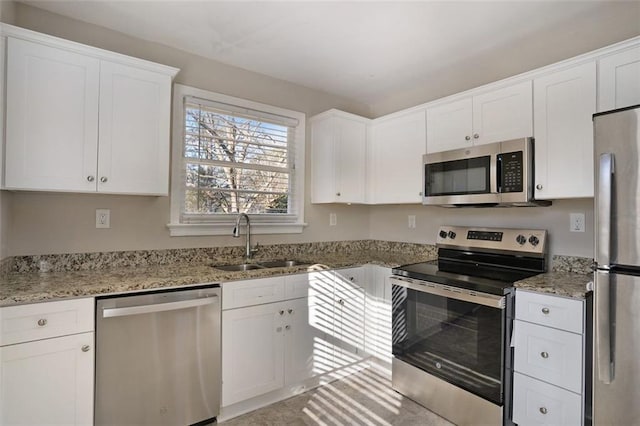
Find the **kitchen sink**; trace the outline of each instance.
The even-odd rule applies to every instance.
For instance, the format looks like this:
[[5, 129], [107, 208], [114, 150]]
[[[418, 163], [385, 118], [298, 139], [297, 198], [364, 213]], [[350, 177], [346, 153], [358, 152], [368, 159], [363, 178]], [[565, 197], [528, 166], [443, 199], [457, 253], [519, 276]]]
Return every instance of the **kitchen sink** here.
[[276, 260], [272, 261], [264, 261], [252, 263], [231, 264], [227, 265], [213, 265], [213, 268], [228, 271], [246, 271], [250, 270], [263, 269], [285, 267], [291, 267], [301, 265], [308, 264], [308, 262], [303, 262], [296, 260]]
[[214, 265], [213, 268], [228, 271], [245, 271], [259, 269], [263, 269], [266, 267], [253, 263], [250, 264], [244, 263], [240, 264], [220, 265]]

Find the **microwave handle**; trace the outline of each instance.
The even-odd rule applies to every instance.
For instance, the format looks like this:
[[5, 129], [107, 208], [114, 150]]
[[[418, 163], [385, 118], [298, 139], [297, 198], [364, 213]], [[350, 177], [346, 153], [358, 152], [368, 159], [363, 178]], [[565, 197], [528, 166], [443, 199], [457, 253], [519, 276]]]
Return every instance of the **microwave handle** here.
[[496, 191], [497, 193], [501, 193], [503, 184], [502, 180], [503, 176], [502, 171], [502, 154], [497, 154], [496, 157]]

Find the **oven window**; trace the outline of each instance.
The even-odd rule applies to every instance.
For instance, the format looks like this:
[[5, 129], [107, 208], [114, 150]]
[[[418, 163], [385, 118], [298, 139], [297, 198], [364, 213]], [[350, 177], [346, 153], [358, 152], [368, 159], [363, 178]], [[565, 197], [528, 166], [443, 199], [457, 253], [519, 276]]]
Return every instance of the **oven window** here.
[[430, 164], [425, 164], [425, 195], [430, 196], [474, 194], [490, 193], [490, 170], [491, 156], [480, 157]]
[[491, 307], [429, 294], [393, 285], [393, 353], [394, 357], [497, 404], [502, 404], [503, 317], [503, 310]]

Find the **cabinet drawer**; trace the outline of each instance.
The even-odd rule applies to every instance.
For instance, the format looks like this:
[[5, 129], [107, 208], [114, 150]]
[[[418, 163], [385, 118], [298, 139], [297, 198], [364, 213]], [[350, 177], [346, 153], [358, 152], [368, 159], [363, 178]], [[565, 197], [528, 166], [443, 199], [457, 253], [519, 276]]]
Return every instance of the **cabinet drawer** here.
[[516, 294], [516, 319], [522, 320], [577, 333], [583, 333], [583, 302], [579, 300], [518, 290]]
[[581, 396], [515, 372], [513, 391], [513, 421], [520, 426], [535, 425], [560, 425], [567, 426], [574, 425], [578, 426], [582, 424], [581, 419], [582, 407]]
[[40, 303], [0, 308], [0, 346], [67, 335], [94, 331], [94, 298], [89, 298]]
[[311, 276], [307, 272], [302, 274], [289, 275], [284, 277], [285, 283], [285, 298], [290, 299], [308, 297], [310, 292], [310, 288]]
[[222, 286], [222, 310], [280, 301], [285, 299], [285, 284], [284, 277], [274, 277], [224, 283]]
[[516, 320], [514, 324], [515, 332], [515, 371], [525, 374], [578, 393], [582, 393], [582, 336], [567, 332]]
[[363, 290], [364, 280], [363, 268], [359, 267], [357, 268], [350, 268], [338, 270], [336, 271], [335, 280], [335, 295], [336, 299], [340, 299], [351, 298], [361, 294]]

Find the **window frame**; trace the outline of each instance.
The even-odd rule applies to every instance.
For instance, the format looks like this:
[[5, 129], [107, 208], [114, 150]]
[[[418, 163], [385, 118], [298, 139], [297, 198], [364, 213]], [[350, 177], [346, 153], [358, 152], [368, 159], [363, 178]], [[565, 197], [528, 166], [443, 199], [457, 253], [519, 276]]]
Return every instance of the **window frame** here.
[[207, 101], [229, 104], [233, 106], [291, 118], [299, 121], [295, 131], [295, 146], [293, 150], [294, 170], [292, 183], [293, 189], [293, 211], [297, 213], [279, 217], [272, 215], [250, 214], [253, 234], [272, 234], [301, 233], [306, 224], [304, 220], [305, 161], [306, 114], [300, 112], [277, 107], [179, 84], [174, 84], [171, 153], [171, 201], [170, 222], [167, 226], [171, 236], [230, 235], [238, 214], [213, 214], [202, 222], [190, 223], [181, 222], [182, 211], [185, 193], [184, 148], [185, 114], [185, 98], [200, 98]]

